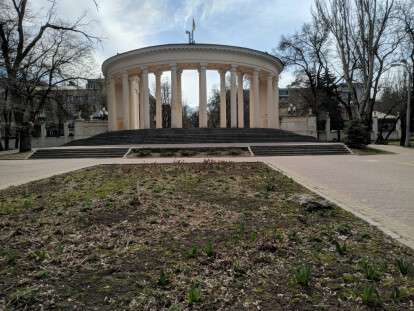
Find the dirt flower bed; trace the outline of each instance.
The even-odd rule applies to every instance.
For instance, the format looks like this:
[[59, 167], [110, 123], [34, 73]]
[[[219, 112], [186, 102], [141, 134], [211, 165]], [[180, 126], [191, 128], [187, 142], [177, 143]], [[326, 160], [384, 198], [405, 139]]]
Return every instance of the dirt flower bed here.
[[251, 155], [247, 147], [194, 147], [192, 148], [138, 148], [132, 149], [128, 156], [129, 157], [133, 158], [137, 157], [141, 158], [150, 157], [206, 157], [235, 156], [243, 156], [247, 157]]
[[220, 163], [206, 162], [197, 164], [141, 165], [109, 165], [90, 168], [11, 188], [0, 192], [0, 309], [11, 310], [355, 310], [376, 309], [399, 310], [414, 309], [414, 251], [400, 245], [363, 221], [313, 195], [288, 178], [259, 163]]

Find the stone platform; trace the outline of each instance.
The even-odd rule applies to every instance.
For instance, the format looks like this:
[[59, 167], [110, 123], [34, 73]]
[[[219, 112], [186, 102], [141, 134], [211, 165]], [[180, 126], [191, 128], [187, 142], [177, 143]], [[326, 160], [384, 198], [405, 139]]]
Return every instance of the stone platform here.
[[302, 135], [278, 129], [243, 129], [229, 128], [223, 129], [196, 128], [192, 129], [149, 129], [116, 131], [100, 134], [86, 139], [76, 140], [58, 148], [38, 149], [31, 155], [30, 159], [79, 158], [117, 158], [126, 157], [131, 149], [144, 148], [148, 149], [155, 148], [160, 148], [164, 149], [173, 148], [187, 149], [192, 148], [226, 148], [239, 147], [248, 148], [252, 156], [280, 156], [303, 155], [324, 155], [349, 154], [350, 150], [341, 143], [328, 143], [318, 142], [314, 137]]

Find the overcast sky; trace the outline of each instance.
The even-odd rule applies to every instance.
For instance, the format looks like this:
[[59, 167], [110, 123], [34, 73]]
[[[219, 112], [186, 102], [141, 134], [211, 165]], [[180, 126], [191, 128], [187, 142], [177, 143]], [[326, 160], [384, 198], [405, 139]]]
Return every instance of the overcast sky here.
[[[196, 22], [195, 40], [199, 43], [214, 43], [241, 46], [269, 52], [276, 47], [282, 35], [288, 35], [299, 29], [303, 23], [310, 20], [310, 10], [313, 0], [96, 0], [99, 8], [95, 9], [93, 0], [59, 0], [57, 9], [58, 14], [66, 19], [73, 19], [87, 11], [89, 18], [93, 20], [92, 27], [97, 34], [103, 37], [102, 45], [97, 48], [96, 57], [98, 65], [101, 66], [103, 60], [117, 53], [152, 45], [187, 42], [185, 30], [190, 29], [193, 17]], [[198, 86], [197, 73], [193, 71], [184, 71], [183, 76], [183, 100], [192, 106], [198, 105]], [[214, 72], [208, 72], [208, 86], [210, 90], [218, 85], [218, 74]], [[286, 85], [291, 79], [291, 75], [286, 73], [281, 75], [281, 86]], [[43, 6], [48, 0], [32, 0], [36, 6]], [[151, 77], [150, 86], [153, 85]]]

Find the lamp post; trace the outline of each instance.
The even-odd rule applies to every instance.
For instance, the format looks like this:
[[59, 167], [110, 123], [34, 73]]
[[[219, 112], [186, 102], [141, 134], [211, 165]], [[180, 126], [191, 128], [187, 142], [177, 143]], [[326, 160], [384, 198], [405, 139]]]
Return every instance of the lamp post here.
[[407, 97], [406, 116], [406, 133], [404, 145], [405, 147], [409, 147], [410, 146], [411, 126], [411, 87], [413, 83], [413, 74], [407, 61], [402, 59], [400, 63], [392, 64], [392, 67], [401, 66], [405, 69], [408, 75], [408, 88], [407, 86], [408, 92]]

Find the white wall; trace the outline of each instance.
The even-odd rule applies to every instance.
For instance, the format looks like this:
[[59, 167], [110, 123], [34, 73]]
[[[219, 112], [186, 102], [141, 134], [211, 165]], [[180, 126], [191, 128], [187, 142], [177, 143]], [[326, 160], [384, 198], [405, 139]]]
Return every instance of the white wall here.
[[[39, 148], [56, 147], [61, 146], [73, 140], [87, 138], [98, 134], [103, 133], [108, 131], [108, 120], [96, 120], [90, 121], [76, 120], [74, 130], [74, 136], [47, 137], [33, 137], [31, 141], [32, 145], [32, 148]], [[14, 146], [14, 140], [10, 142], [10, 146]], [[65, 131], [66, 135], [68, 135], [69, 131]], [[67, 124], [64, 125], [67, 126]]]
[[281, 120], [281, 129], [297, 133], [299, 134], [317, 137], [317, 128], [316, 117], [314, 116], [308, 116], [304, 117], [282, 117]]
[[104, 120], [94, 120], [90, 121], [76, 120], [74, 125], [74, 138], [77, 139], [87, 138], [95, 135], [103, 133], [108, 131], [108, 121]]

